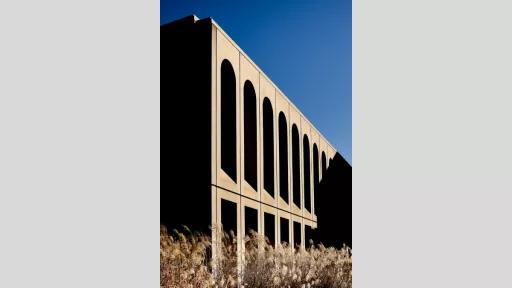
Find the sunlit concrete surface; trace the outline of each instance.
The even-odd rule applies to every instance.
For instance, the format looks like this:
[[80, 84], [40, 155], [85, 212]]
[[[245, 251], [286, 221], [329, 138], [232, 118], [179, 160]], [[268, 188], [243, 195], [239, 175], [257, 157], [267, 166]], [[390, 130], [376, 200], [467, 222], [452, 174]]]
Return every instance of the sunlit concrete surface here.
[[[186, 142], [168, 141], [169, 145], [177, 148], [171, 150], [186, 154], [172, 156], [173, 166], [185, 161], [189, 166], [180, 169], [190, 169], [192, 174], [172, 175], [170, 182], [180, 181], [190, 183], [188, 191], [176, 191], [164, 182], [167, 176], [162, 175], [162, 196], [161, 212], [162, 222], [169, 225], [186, 224], [193, 228], [222, 227], [235, 233], [240, 241], [252, 229], [269, 238], [272, 243], [286, 242], [304, 247], [313, 239], [318, 226], [317, 209], [321, 209], [316, 202], [320, 183], [337, 152], [333, 147], [301, 112], [227, 34], [211, 17], [200, 20], [194, 16], [189, 16], [161, 27], [162, 85], [162, 117], [162, 138], [169, 132]], [[168, 110], [189, 109], [190, 119], [179, 119]], [[189, 211], [177, 212], [174, 205], [188, 205]], [[171, 156], [162, 155], [162, 163], [166, 163]], [[183, 128], [191, 120], [191, 126]], [[162, 149], [168, 146], [162, 141]], [[187, 158], [186, 153], [190, 153], [192, 158]]]

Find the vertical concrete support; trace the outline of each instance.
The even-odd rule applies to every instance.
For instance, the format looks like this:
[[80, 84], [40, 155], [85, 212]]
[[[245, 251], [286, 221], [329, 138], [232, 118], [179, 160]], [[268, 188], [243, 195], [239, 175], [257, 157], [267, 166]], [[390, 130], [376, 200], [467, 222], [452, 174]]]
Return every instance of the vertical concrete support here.
[[[276, 183], [277, 191], [276, 195], [279, 195], [278, 200], [278, 208], [289, 212], [291, 208], [291, 197], [290, 168], [290, 142], [291, 134], [290, 129], [289, 104], [278, 89], [276, 92], [276, 141]], [[282, 155], [281, 152], [281, 134], [281, 123], [282, 117], [284, 117], [286, 129], [286, 134], [285, 138], [286, 154]], [[282, 167], [281, 166], [281, 158], [285, 159], [286, 170], [288, 172], [282, 178], [281, 171]], [[281, 186], [282, 181], [287, 182], [287, 191], [282, 191]], [[289, 196], [284, 200], [282, 196], [284, 192]]]
[[[299, 136], [300, 154], [299, 152], [300, 158], [300, 176], [301, 182], [300, 180], [301, 194], [301, 209], [300, 213], [301, 217], [305, 217], [305, 207], [304, 180], [304, 148], [303, 144], [304, 144], [303, 138], [304, 134], [304, 130], [305, 122], [304, 124], [303, 118], [301, 114], [299, 114], [299, 121], [300, 125], [299, 130]], [[301, 222], [302, 224], [302, 220], [301, 218]]]
[[[238, 263], [241, 263], [241, 242], [241, 203], [240, 193], [241, 189], [240, 156], [240, 89], [238, 84], [240, 77], [240, 65], [239, 61], [240, 53], [237, 48], [227, 36], [222, 33], [217, 28], [214, 39], [216, 54], [213, 58], [215, 59], [216, 93], [214, 102], [215, 102], [216, 117], [215, 142], [215, 152], [216, 182], [211, 184], [217, 186], [216, 205], [215, 209], [217, 210], [215, 222], [213, 226], [219, 228], [221, 223], [222, 213], [221, 200], [225, 199], [236, 203], [237, 207], [236, 233], [237, 239]], [[226, 60], [229, 61], [235, 73], [236, 101], [235, 105], [236, 109], [236, 115], [235, 119], [236, 125], [236, 153], [237, 157], [236, 162], [236, 181], [233, 181], [221, 167], [222, 135], [221, 127], [222, 115], [221, 103], [222, 97], [221, 88], [222, 78], [221, 70], [222, 62]], [[217, 250], [216, 255], [219, 253], [217, 245], [213, 250]], [[221, 240], [217, 238], [217, 241]]]
[[[279, 227], [278, 232], [279, 230], [277, 243], [283, 244], [281, 243], [286, 242], [288, 245], [288, 249], [292, 249], [293, 245], [291, 244], [293, 243], [291, 223], [291, 215], [289, 212], [281, 211], [283, 210], [278, 210], [278, 217], [276, 221]], [[282, 219], [286, 219], [287, 221], [287, 227], [283, 227], [281, 221], [282, 223]], [[283, 231], [287, 231], [286, 236], [286, 238], [282, 237], [283, 233]]]
[[[234, 70], [236, 82], [240, 78], [239, 71], [239, 50], [221, 33], [217, 33], [216, 42], [217, 40], [217, 53], [216, 57], [217, 67], [216, 71], [217, 77], [217, 83], [216, 92], [217, 90], [216, 101], [217, 117], [218, 123], [222, 121], [221, 101], [222, 97], [221, 90], [222, 77], [221, 72], [222, 61], [228, 60]], [[237, 158], [236, 176], [237, 182], [233, 181], [223, 169], [217, 169], [217, 185], [233, 192], [240, 193], [240, 168], [239, 161]], [[240, 133], [239, 108], [240, 96], [239, 85], [235, 84], [236, 88], [236, 142], [236, 153], [237, 157], [240, 157]], [[216, 133], [217, 135], [216, 143], [217, 147], [216, 151], [217, 159], [216, 167], [221, 168], [221, 153], [222, 149], [221, 145], [222, 141], [221, 134], [222, 136], [221, 125], [217, 125]]]
[[[311, 135], [310, 130], [311, 130], [309, 122], [303, 117], [301, 117], [301, 127], [302, 129], [301, 140], [303, 143], [303, 153], [301, 154], [302, 158], [302, 170], [304, 201], [303, 217], [310, 219], [312, 219], [312, 178], [311, 172], [312, 164], [311, 166], [312, 154], [312, 146]], [[304, 142], [305, 138], [307, 142], [307, 147], [304, 146]], [[307, 154], [307, 159], [303, 158]], [[310, 210], [308, 211], [307, 206]]]
[[[217, 88], [217, 84], [219, 80], [217, 73], [218, 69], [217, 64], [218, 57], [217, 56], [217, 28], [214, 26], [212, 26], [211, 37], [212, 41], [211, 60], [211, 126], [211, 143], [210, 147], [211, 155], [211, 183], [217, 185], [217, 176], [218, 172], [217, 163], [217, 146], [218, 148], [217, 139], [218, 116], [217, 101], [218, 97]], [[213, 223], [215, 218], [212, 218], [212, 225]]]
[[[218, 236], [217, 232], [218, 228], [217, 201], [217, 194], [216, 189], [218, 171], [217, 164], [217, 146], [218, 148], [217, 139], [217, 120], [218, 116], [217, 101], [217, 89], [218, 77], [217, 73], [218, 69], [217, 64], [217, 28], [212, 25], [211, 37], [212, 41], [211, 60], [211, 135], [211, 141], [210, 145], [211, 157], [211, 184], [212, 182], [211, 191], [211, 224], [212, 232], [211, 230], [212, 248], [212, 258], [216, 259], [218, 254], [217, 250]], [[214, 261], [212, 269], [215, 274], [216, 272], [216, 265]]]
[[324, 139], [321, 139], [320, 142], [319, 153], [321, 170], [320, 173], [320, 179], [323, 179], [323, 173], [324, 173], [322, 165], [323, 165], [323, 158], [325, 155], [325, 167], [327, 168], [328, 163], [327, 153], [327, 149], [328, 145]]
[[[289, 115], [290, 117], [290, 126], [291, 132], [290, 136], [291, 140], [290, 150], [291, 166], [291, 186], [292, 199], [295, 199], [294, 193], [298, 185], [299, 191], [300, 205], [296, 205], [295, 201], [292, 201], [291, 207], [291, 211], [293, 214], [302, 216], [303, 199], [302, 194], [302, 167], [301, 169], [302, 163], [301, 159], [302, 152], [301, 145], [302, 147], [301, 132], [301, 127], [300, 114], [295, 109], [291, 107]], [[294, 155], [296, 152], [298, 155], [298, 173], [295, 173], [294, 169], [295, 163]], [[298, 139], [296, 139], [293, 131], [294, 129], [294, 124], [297, 129], [297, 134]], [[293, 142], [297, 140], [297, 143]], [[294, 151], [297, 149], [299, 151]]]
[[[292, 215], [291, 220], [291, 225], [292, 235], [291, 242], [293, 247], [295, 248], [295, 240], [297, 237], [299, 241], [298, 246], [302, 248], [304, 247], [303, 232], [303, 219], [305, 218], [296, 215]], [[298, 226], [297, 228], [295, 223], [299, 223], [299, 228]]]
[[[312, 184], [312, 220], [316, 222], [316, 210], [315, 212], [316, 207], [315, 202], [316, 204], [316, 198], [318, 194], [316, 182], [321, 180], [320, 172], [321, 168], [320, 157], [320, 138], [319, 134], [315, 128], [311, 125], [311, 135], [312, 155], [311, 167], [313, 183]], [[315, 172], [318, 173], [315, 179]], [[315, 149], [316, 146], [316, 151]]]
[[[273, 243], [275, 248], [278, 240], [278, 232], [279, 232], [277, 220], [278, 218], [278, 210], [274, 207], [269, 206], [262, 203], [261, 208], [261, 215], [260, 220], [262, 224], [262, 228], [263, 234], [266, 237], [271, 238], [273, 239], [268, 239]], [[268, 218], [266, 219], [269, 216], [273, 217], [273, 221], [269, 223]], [[267, 227], [270, 223], [273, 227]], [[273, 230], [273, 235], [267, 235], [272, 233]]]
[[[260, 109], [261, 107], [259, 99], [260, 84], [259, 83], [260, 73], [244, 55], [240, 55], [240, 75], [239, 88], [241, 92], [239, 110], [241, 115], [240, 120], [241, 133], [240, 137], [241, 149], [240, 157], [241, 187], [242, 195], [250, 198], [259, 201], [261, 197], [259, 192], [261, 175], [260, 170], [261, 165], [260, 158], [260, 137], [261, 129], [259, 124], [261, 116]], [[255, 101], [254, 106], [256, 117], [256, 122], [254, 123], [256, 127], [256, 164], [256, 189], [247, 182], [245, 173], [246, 167], [245, 159], [246, 153], [245, 149], [246, 145], [246, 133], [249, 133], [253, 131], [245, 131], [245, 127], [246, 121], [249, 122], [249, 117], [245, 115], [245, 105], [252, 106], [252, 103], [246, 103], [245, 86], [250, 84], [253, 87], [255, 95]]]
[[[261, 178], [260, 185], [262, 193], [261, 197], [261, 201], [264, 203], [277, 208], [276, 185], [276, 162], [275, 135], [276, 129], [275, 112], [276, 108], [275, 101], [275, 88], [269, 80], [265, 77], [260, 75], [260, 119], [259, 123], [260, 129], [260, 135], [259, 139], [261, 150], [260, 156]], [[273, 139], [274, 144], [272, 149], [273, 157], [270, 167], [273, 167], [273, 191], [268, 191], [265, 188], [265, 161], [264, 138], [265, 132], [263, 128], [264, 120], [264, 113], [263, 109], [265, 101], [265, 98], [269, 99], [272, 109], [272, 123], [273, 129], [272, 133]]]
[[[217, 209], [217, 219], [216, 217], [217, 227], [222, 227], [222, 221], [223, 217], [222, 212], [222, 201], [226, 200], [236, 204], [236, 231], [238, 263], [242, 263], [242, 239], [241, 223], [242, 219], [241, 214], [241, 200], [240, 196], [236, 194], [221, 188], [217, 188], [217, 197], [216, 201]], [[214, 249], [217, 250], [216, 254], [217, 256], [220, 252], [217, 245]], [[221, 235], [218, 234], [217, 239], [217, 243], [219, 243]], [[241, 265], [238, 265], [238, 269], [241, 270]]]
[[241, 258], [242, 264], [245, 259], [244, 255], [245, 253], [245, 249], [244, 240], [249, 231], [246, 230], [246, 226], [247, 220], [245, 212], [246, 212], [246, 208], [250, 208], [255, 210], [257, 214], [256, 213], [257, 225], [256, 231], [259, 235], [263, 234], [260, 207], [260, 202], [255, 200], [244, 197], [241, 197], [241, 213], [240, 228], [241, 234], [239, 238], [241, 241]]
[[[290, 213], [289, 224], [290, 244], [291, 244], [293, 240], [292, 235], [292, 229], [291, 225], [292, 221], [291, 216], [294, 211], [293, 194], [293, 184], [292, 177], [293, 173], [292, 158], [292, 130], [293, 120], [291, 114], [291, 105], [287, 100], [286, 110], [282, 110], [287, 112], [284, 114], [286, 115], [288, 132], [288, 168], [289, 166], [288, 173], [288, 178], [289, 200], [288, 202], [290, 207], [286, 210]], [[290, 245], [291, 248], [294, 246]]]
[[[212, 230], [211, 232], [212, 250], [212, 259], [216, 259], [219, 252], [217, 248], [219, 241], [219, 232], [220, 228], [218, 223], [220, 223], [220, 216], [218, 211], [220, 210], [217, 205], [218, 202], [217, 189], [215, 186], [211, 186], [211, 203], [212, 207], [211, 212], [211, 222], [212, 222], [211, 226]], [[215, 275], [217, 267], [215, 262], [213, 262], [212, 269]]]
[[300, 231], [301, 237], [301, 241], [300, 248], [303, 249], [305, 248], [305, 242], [304, 238], [305, 240], [304, 233], [304, 218], [302, 218], [304, 217], [300, 218], [300, 227], [301, 233]]

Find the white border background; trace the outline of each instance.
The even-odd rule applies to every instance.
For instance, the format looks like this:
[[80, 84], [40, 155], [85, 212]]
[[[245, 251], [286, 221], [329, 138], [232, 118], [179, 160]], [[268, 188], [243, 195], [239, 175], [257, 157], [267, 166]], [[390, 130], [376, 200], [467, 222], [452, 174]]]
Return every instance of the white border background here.
[[354, 0], [353, 5], [353, 233], [354, 253], [353, 286], [361, 287], [512, 287], [510, 272], [512, 253], [511, 223], [512, 219], [512, 72], [511, 3], [506, 1], [382, 1]]
[[[77, 3], [52, 1], [1, 1], [0, 6], [0, 250], [0, 287], [159, 287], [159, 186], [160, 182], [159, 29], [159, 1], [89, 1]], [[435, 1], [353, 1], [353, 178], [354, 287], [511, 287], [510, 264], [512, 257], [511, 237], [512, 149], [512, 83], [511, 6], [505, 1], [470, 2], [453, 0]]]
[[0, 287], [159, 287], [159, 227], [160, 135], [159, 0], [115, 1], [108, 0], [76, 1], [53, 0], [47, 1], [8, 1], [0, 1], [0, 272]]

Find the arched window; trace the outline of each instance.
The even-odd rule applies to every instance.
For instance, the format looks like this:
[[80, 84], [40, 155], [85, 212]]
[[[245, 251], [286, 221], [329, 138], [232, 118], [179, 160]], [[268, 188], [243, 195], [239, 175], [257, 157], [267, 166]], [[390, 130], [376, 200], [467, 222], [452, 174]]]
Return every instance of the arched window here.
[[326, 171], [326, 159], [325, 152], [322, 152], [322, 179], [325, 177]]
[[233, 181], [237, 182], [237, 168], [236, 131], [236, 83], [235, 74], [231, 64], [228, 60], [223, 60], [221, 67], [221, 137], [221, 168]]
[[288, 203], [289, 194], [288, 181], [288, 151], [287, 128], [287, 124], [285, 116], [283, 112], [280, 112], [278, 122], [279, 120], [279, 165], [280, 195], [283, 200]]
[[257, 191], [257, 133], [256, 106], [257, 104], [255, 90], [251, 82], [247, 80], [244, 85], [244, 165], [244, 177], [248, 184]]
[[299, 136], [297, 126], [293, 123], [292, 130], [292, 165], [293, 187], [293, 202], [301, 209], [300, 186], [300, 165]]
[[313, 192], [315, 201], [314, 204], [315, 212], [317, 206], [316, 204], [318, 200], [317, 195], [318, 195], [319, 177], [319, 161], [318, 148], [316, 144], [316, 142], [313, 146], [313, 176], [314, 180], [313, 187]]
[[307, 135], [304, 135], [303, 140], [303, 158], [304, 186], [304, 196], [305, 206], [306, 210], [310, 212], [311, 210], [311, 193], [310, 172], [310, 158], [309, 141]]
[[274, 198], [274, 143], [273, 120], [273, 110], [272, 105], [269, 99], [265, 97], [263, 104], [263, 151], [264, 185], [264, 189]]

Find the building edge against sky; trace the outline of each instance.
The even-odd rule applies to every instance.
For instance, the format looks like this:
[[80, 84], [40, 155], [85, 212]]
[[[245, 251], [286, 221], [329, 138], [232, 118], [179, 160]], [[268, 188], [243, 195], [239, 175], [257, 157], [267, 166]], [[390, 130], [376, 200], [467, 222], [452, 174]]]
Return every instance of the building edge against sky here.
[[[274, 243], [281, 241], [305, 246], [318, 226], [315, 200], [321, 181], [337, 152], [323, 136], [265, 74], [211, 18], [200, 19], [192, 15], [161, 26], [162, 74], [170, 81], [161, 81], [162, 108], [167, 101], [166, 95], [173, 95], [173, 105], [195, 107], [204, 112], [196, 120], [200, 132], [208, 132], [209, 145], [204, 143], [207, 137], [188, 133], [190, 140], [205, 145], [194, 150], [209, 150], [196, 153], [196, 159], [174, 159], [194, 163], [188, 168], [200, 170], [208, 169], [208, 180], [203, 172], [196, 173], [202, 180], [195, 181], [195, 192], [188, 191], [177, 196], [167, 195], [162, 182], [161, 203], [161, 220], [172, 220], [193, 226], [216, 226], [220, 224], [231, 229], [240, 237], [252, 229], [266, 236]], [[181, 203], [186, 201], [201, 209], [188, 213], [166, 213], [171, 202]], [[194, 176], [186, 175], [176, 175], [176, 181], [188, 180], [194, 183]], [[201, 194], [209, 181], [210, 195]], [[168, 119], [173, 123], [180, 120], [171, 114]]]

